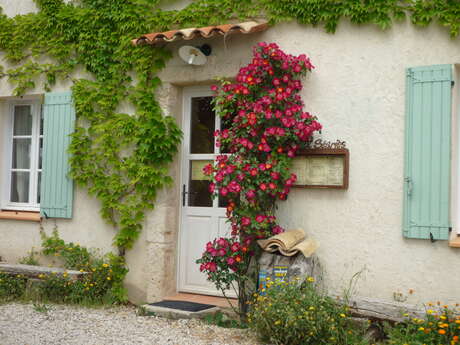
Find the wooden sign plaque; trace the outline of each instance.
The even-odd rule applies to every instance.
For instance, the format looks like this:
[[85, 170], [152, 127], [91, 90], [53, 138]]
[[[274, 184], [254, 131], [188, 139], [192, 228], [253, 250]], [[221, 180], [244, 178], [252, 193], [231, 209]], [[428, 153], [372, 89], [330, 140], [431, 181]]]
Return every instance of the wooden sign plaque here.
[[349, 153], [348, 149], [344, 148], [335, 149], [331, 148], [322, 148], [320, 149], [310, 149], [302, 151], [298, 155], [293, 161], [293, 165], [291, 171], [297, 175], [297, 180], [293, 187], [306, 188], [342, 189], [348, 189], [349, 165]]

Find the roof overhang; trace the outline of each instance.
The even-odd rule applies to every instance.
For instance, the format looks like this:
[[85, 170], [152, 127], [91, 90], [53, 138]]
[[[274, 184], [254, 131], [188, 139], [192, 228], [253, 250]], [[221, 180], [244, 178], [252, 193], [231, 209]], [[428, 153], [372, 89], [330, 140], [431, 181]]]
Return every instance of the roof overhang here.
[[133, 45], [155, 45], [161, 43], [175, 42], [181, 40], [191, 40], [195, 38], [210, 38], [216, 35], [221, 35], [226, 36], [230, 34], [240, 33], [241, 34], [247, 34], [259, 32], [266, 30], [268, 27], [268, 22], [263, 22], [249, 21], [251, 22], [246, 22], [234, 24], [227, 24], [215, 26], [210, 26], [199, 28], [191, 28], [175, 30], [163, 32], [157, 32], [143, 35], [138, 38], [132, 40]]

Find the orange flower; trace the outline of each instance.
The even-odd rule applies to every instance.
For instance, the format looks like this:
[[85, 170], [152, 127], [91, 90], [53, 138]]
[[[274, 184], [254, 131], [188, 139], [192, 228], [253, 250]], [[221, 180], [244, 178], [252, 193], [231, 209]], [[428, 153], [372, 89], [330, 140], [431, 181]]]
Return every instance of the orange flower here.
[[442, 335], [443, 335], [447, 332], [443, 329], [440, 329], [439, 331], [438, 329], [438, 333]]

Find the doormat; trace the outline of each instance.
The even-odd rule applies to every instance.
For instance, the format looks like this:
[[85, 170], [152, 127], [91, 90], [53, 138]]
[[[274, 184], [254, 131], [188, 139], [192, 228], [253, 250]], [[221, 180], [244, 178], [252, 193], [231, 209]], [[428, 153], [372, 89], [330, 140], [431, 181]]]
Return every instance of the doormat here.
[[159, 302], [148, 304], [151, 306], [161, 307], [165, 308], [174, 309], [190, 312], [198, 312], [216, 307], [217, 306], [213, 305], [191, 302], [186, 301], [164, 300]]

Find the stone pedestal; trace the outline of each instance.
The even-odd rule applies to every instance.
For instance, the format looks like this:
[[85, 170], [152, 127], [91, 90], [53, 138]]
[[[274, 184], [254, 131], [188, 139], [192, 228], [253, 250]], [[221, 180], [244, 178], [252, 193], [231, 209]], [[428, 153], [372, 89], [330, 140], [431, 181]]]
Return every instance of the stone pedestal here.
[[299, 284], [303, 282], [309, 277], [313, 277], [318, 285], [322, 279], [321, 269], [318, 258], [314, 255], [307, 257], [300, 253], [296, 254], [295, 256], [289, 257], [274, 253], [264, 252], [259, 260], [260, 272], [265, 272], [267, 278], [268, 276], [272, 281], [280, 278], [276, 273], [280, 271], [281, 268], [287, 267], [287, 272], [284, 278], [285, 281], [291, 281], [298, 278]]

